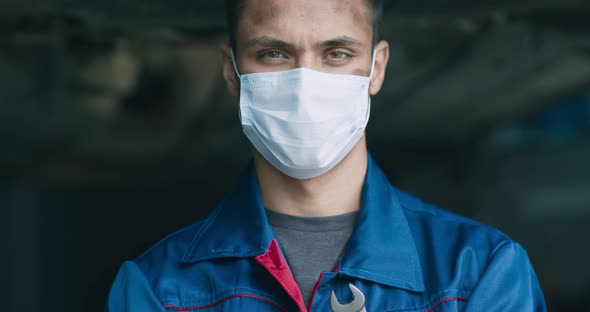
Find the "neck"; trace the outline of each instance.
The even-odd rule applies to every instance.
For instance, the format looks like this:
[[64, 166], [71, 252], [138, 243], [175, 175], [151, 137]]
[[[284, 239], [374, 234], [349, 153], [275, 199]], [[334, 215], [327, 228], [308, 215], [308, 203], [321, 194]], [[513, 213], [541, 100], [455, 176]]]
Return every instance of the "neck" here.
[[343, 160], [331, 170], [322, 176], [306, 180], [298, 180], [285, 175], [266, 161], [263, 156], [256, 152], [254, 157], [256, 169], [265, 208], [284, 214], [306, 217], [322, 217], [339, 215], [360, 210], [361, 194], [367, 167], [367, 155], [365, 137], [363, 137]]

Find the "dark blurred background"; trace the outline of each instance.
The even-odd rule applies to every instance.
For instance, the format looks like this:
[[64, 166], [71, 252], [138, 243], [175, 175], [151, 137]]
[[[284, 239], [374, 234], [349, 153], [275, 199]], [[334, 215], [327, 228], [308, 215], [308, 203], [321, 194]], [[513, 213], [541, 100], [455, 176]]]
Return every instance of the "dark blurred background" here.
[[[250, 148], [240, 129], [236, 101], [226, 94], [217, 59], [217, 45], [226, 39], [222, 1], [156, 0], [0, 0], [0, 182], [0, 291], [3, 311], [101, 311], [111, 283], [122, 261], [134, 258], [165, 235], [203, 216], [224, 196], [250, 157]], [[389, 0], [382, 34], [392, 44], [392, 58], [383, 92], [374, 100], [368, 135], [369, 149], [395, 185], [442, 207], [496, 226], [525, 246], [537, 271], [551, 311], [590, 311], [590, 104], [590, 2], [586, 0], [469, 0]]]

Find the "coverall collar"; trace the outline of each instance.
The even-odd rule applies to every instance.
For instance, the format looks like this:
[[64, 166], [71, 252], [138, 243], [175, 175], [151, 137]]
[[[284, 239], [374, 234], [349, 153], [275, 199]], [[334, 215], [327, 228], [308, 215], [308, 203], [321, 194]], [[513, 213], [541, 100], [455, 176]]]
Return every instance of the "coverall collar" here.
[[[349, 276], [407, 290], [418, 292], [425, 291], [419, 256], [408, 224], [395, 190], [369, 154], [367, 172], [362, 193], [362, 202], [354, 232], [344, 251], [342, 259], [337, 272]], [[240, 179], [235, 189], [214, 211], [204, 222], [195, 236], [181, 260], [184, 264], [219, 258], [235, 258], [254, 257], [265, 253], [274, 237], [265, 212], [254, 166], [252, 163]]]

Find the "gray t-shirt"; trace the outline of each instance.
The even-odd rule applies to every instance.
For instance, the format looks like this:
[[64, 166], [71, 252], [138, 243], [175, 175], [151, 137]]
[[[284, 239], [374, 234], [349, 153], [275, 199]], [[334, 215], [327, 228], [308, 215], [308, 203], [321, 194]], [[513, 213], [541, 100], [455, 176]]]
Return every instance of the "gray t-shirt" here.
[[313, 290], [321, 272], [332, 271], [338, 262], [345, 246], [353, 231], [356, 222], [357, 212], [331, 217], [318, 217], [314, 218], [290, 216], [266, 209], [268, 220], [275, 234], [279, 244], [300, 289], [305, 302], [308, 306]]

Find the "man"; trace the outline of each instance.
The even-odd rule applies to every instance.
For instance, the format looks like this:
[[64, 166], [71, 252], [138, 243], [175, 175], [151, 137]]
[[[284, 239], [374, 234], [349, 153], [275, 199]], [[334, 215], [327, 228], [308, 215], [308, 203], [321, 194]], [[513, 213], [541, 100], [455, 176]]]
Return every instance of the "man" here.
[[377, 94], [382, 86], [389, 55], [388, 42], [378, 40], [377, 28], [382, 10], [382, 0], [227, 0], [231, 44], [220, 47], [224, 76], [230, 92], [240, 98], [240, 118], [244, 132], [254, 146], [254, 160], [232, 193], [206, 218], [166, 238], [136, 260], [125, 263], [114, 283], [108, 302], [107, 311], [438, 311], [545, 311], [543, 297], [534, 272], [522, 247], [494, 229], [428, 205], [393, 188], [367, 152], [364, 133], [370, 110], [370, 96]]

